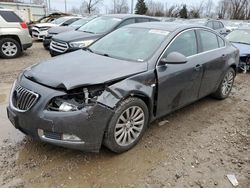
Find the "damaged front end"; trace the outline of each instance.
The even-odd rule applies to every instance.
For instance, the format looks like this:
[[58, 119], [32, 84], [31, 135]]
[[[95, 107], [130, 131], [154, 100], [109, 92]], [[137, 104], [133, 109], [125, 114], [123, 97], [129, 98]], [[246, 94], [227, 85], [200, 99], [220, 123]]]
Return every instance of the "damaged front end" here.
[[246, 54], [248, 55], [241, 55], [240, 59], [239, 68], [239, 72], [247, 73], [245, 72], [250, 71], [250, 54]]
[[52, 99], [48, 105], [48, 110], [51, 111], [65, 112], [74, 111], [80, 110], [87, 106], [89, 106], [94, 105], [97, 101], [98, 97], [102, 94], [105, 89], [105, 86], [103, 85], [99, 85], [101, 86], [95, 86], [80, 88], [69, 91], [66, 95], [55, 97]]

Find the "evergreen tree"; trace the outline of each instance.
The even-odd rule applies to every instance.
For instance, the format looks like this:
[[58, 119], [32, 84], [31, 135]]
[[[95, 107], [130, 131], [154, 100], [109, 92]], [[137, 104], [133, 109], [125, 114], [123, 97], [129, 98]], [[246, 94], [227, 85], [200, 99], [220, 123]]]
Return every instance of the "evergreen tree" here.
[[188, 17], [188, 11], [186, 6], [185, 3], [179, 13], [180, 17], [183, 18], [187, 19]]
[[135, 12], [136, 14], [140, 14], [141, 15], [146, 14], [146, 13], [148, 9], [144, 0], [138, 0], [135, 8]]

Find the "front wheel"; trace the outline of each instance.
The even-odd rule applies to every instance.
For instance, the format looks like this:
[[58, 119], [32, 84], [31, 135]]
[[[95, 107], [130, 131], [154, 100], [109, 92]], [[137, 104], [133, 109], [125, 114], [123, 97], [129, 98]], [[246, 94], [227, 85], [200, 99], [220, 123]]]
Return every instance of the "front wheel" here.
[[228, 97], [232, 89], [234, 82], [234, 81], [236, 74], [234, 69], [233, 68], [229, 68], [225, 75], [224, 76], [224, 77], [219, 87], [216, 92], [211, 96], [213, 96], [218, 99], [224, 99]]
[[114, 152], [119, 153], [125, 152], [135, 146], [141, 138], [146, 128], [148, 123], [149, 115], [148, 109], [145, 103], [141, 99], [137, 98], [129, 98], [124, 100], [116, 110], [107, 128], [104, 138], [104, 145]]

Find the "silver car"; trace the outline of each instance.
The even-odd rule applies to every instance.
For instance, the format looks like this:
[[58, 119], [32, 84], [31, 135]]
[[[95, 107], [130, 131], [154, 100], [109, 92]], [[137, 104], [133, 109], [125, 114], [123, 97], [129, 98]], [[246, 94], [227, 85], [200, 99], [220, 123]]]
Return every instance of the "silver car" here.
[[7, 58], [14, 58], [20, 56], [23, 51], [32, 46], [32, 39], [29, 33], [27, 25], [13, 10], [1, 9], [0, 10], [0, 57]]

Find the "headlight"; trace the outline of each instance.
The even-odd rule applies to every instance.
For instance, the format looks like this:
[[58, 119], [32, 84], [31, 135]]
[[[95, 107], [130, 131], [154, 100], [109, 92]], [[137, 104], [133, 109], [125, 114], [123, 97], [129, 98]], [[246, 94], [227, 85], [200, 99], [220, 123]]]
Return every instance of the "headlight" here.
[[87, 41], [83, 41], [71, 42], [70, 45], [71, 47], [76, 48], [82, 48], [87, 47], [95, 41], [93, 40], [85, 40]]
[[93, 87], [89, 89], [85, 88], [81, 89], [78, 89], [70, 94], [69, 94], [62, 96], [54, 97], [50, 102], [47, 108], [50, 111], [66, 112], [70, 112], [80, 110], [86, 106], [89, 106], [94, 105], [97, 99], [97, 97], [101, 95], [104, 89], [104, 88], [99, 86], [97, 87]]

